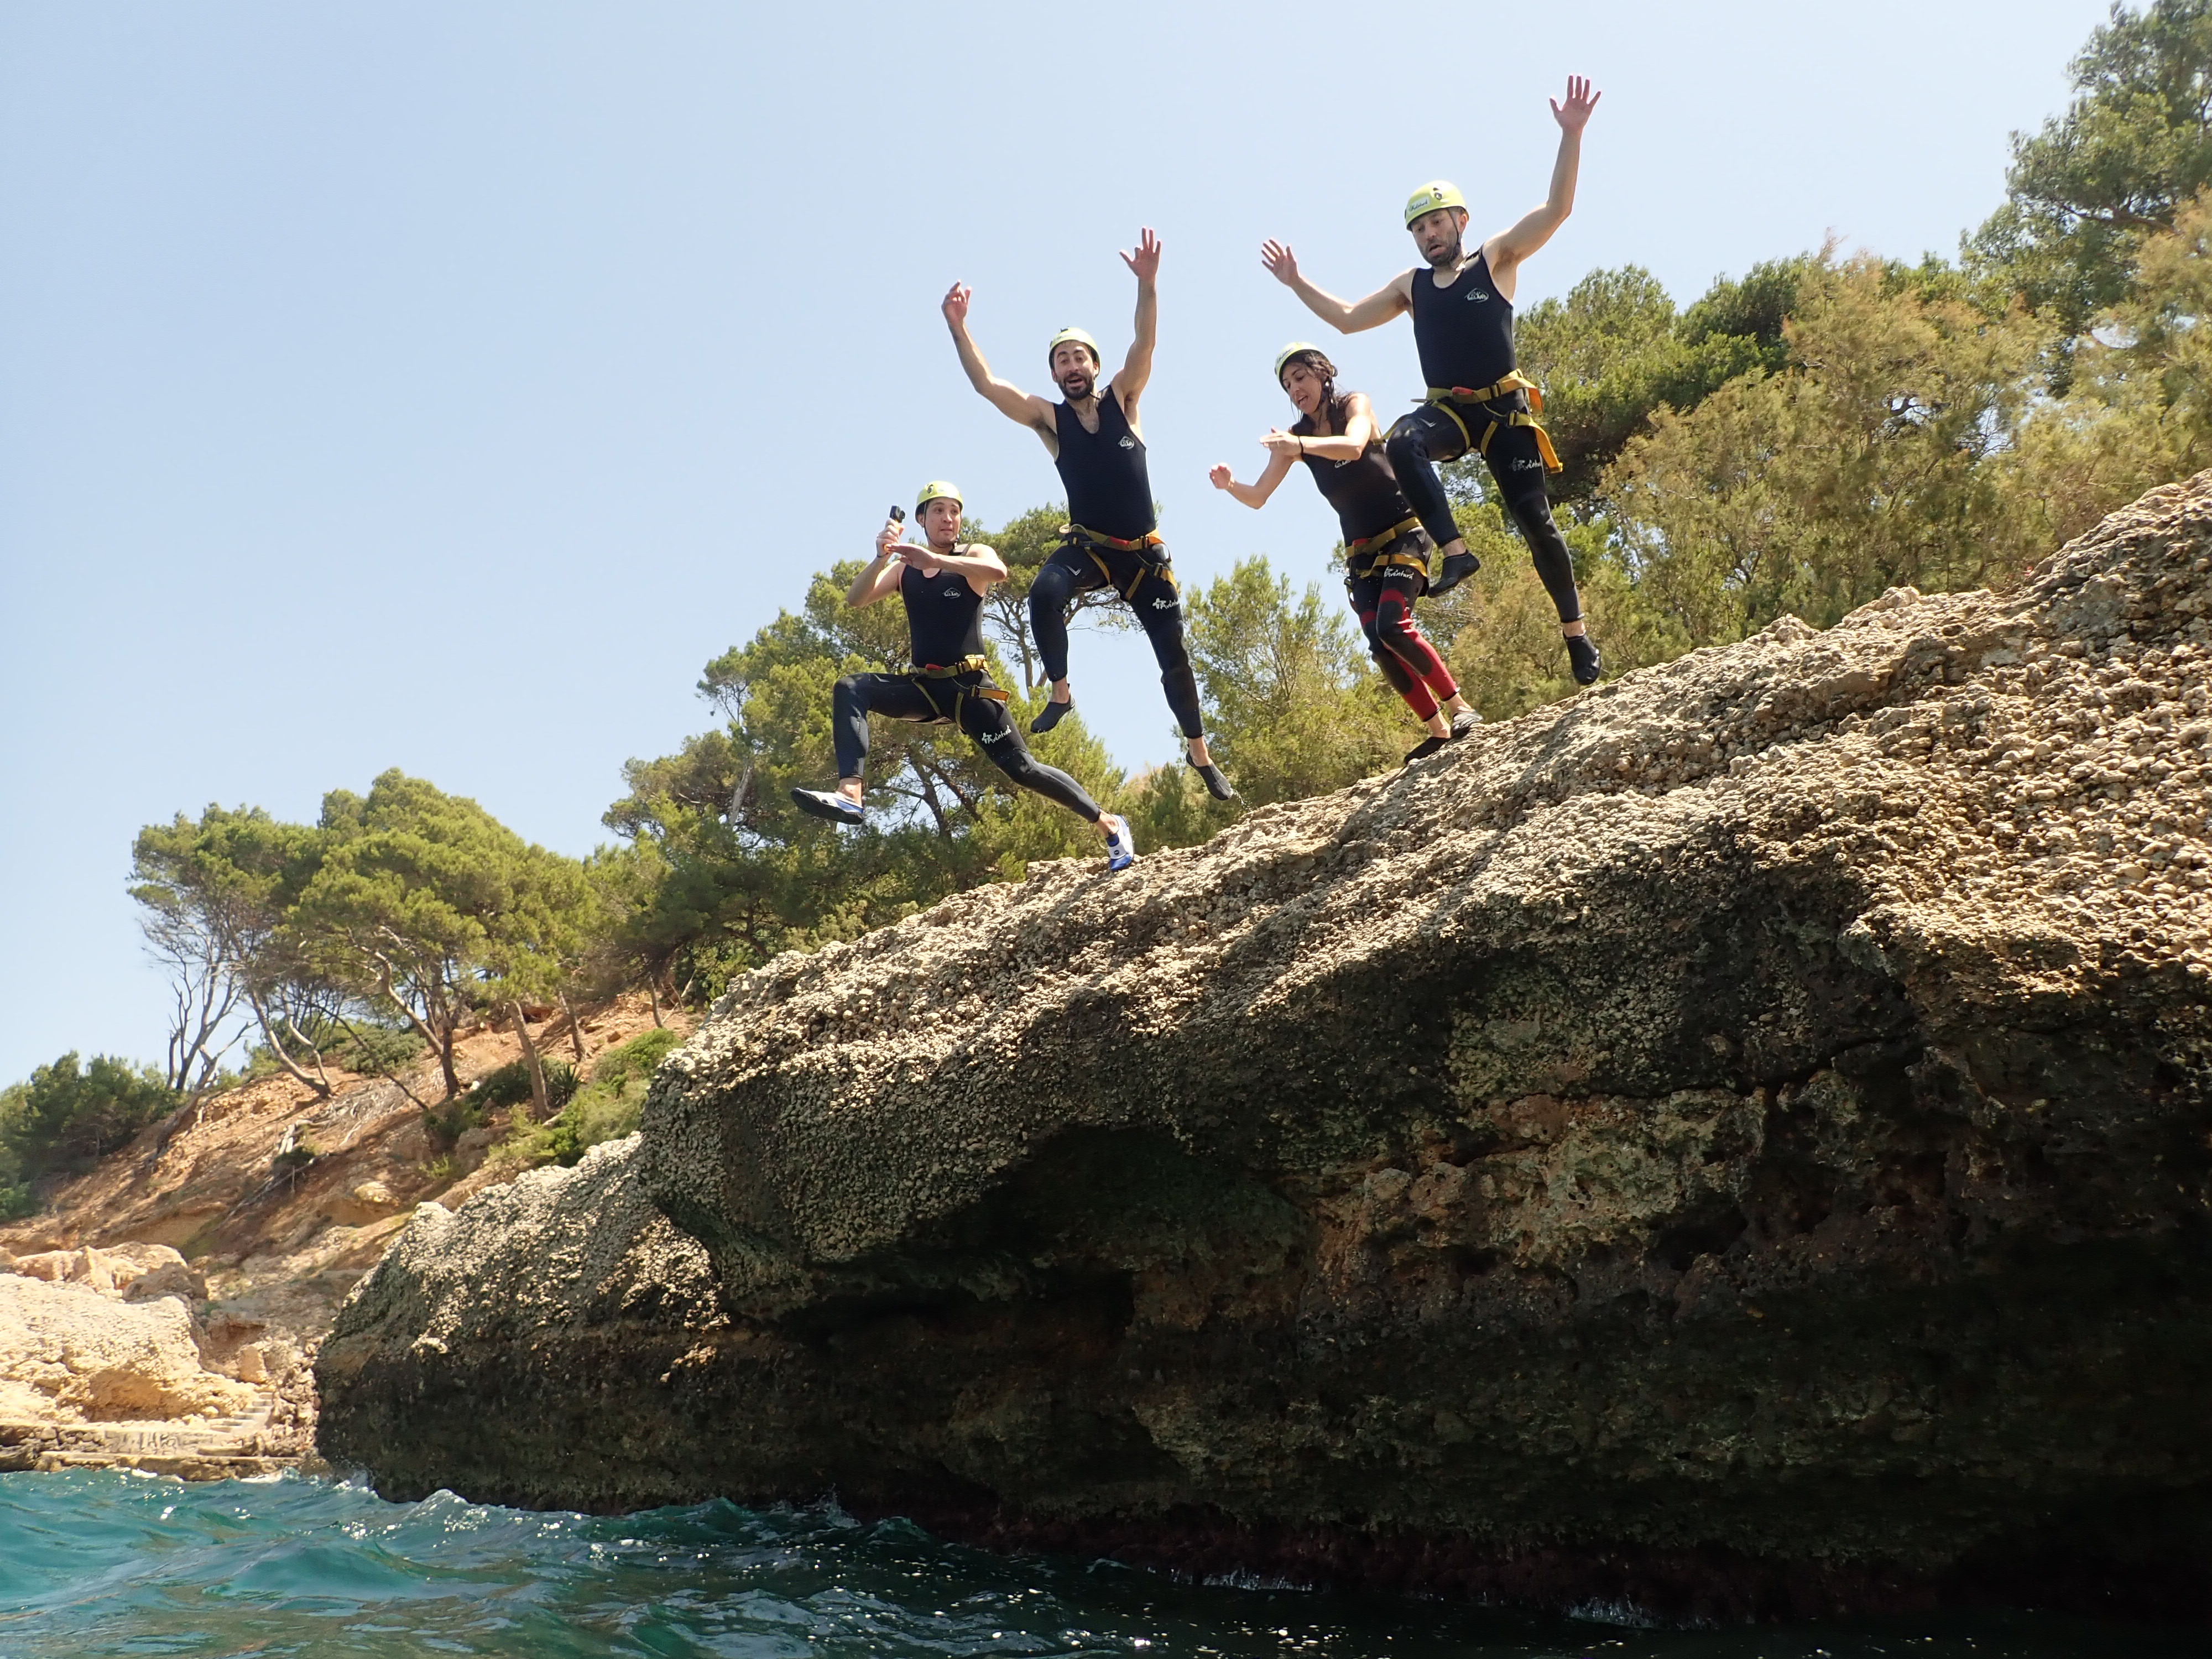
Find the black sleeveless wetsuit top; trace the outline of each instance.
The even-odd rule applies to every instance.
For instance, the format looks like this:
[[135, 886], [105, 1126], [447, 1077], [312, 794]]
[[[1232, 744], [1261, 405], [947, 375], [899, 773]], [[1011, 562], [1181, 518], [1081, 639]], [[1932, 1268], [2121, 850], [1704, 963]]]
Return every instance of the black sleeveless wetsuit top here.
[[1419, 362], [1429, 387], [1490, 386], [1516, 368], [1513, 336], [1513, 307], [1495, 289], [1485, 255], [1479, 253], [1449, 287], [1438, 288], [1429, 270], [1416, 270], [1412, 284], [1412, 314]]
[[[1339, 516], [1343, 538], [1347, 543], [1372, 538], [1414, 516], [1413, 509], [1401, 487], [1381, 441], [1377, 438], [1353, 461], [1335, 461], [1309, 454], [1302, 457], [1321, 491]], [[1314, 436], [1310, 417], [1302, 417], [1289, 430], [1302, 436]]]
[[982, 599], [963, 575], [943, 568], [929, 578], [910, 565], [902, 572], [900, 592], [907, 613], [913, 662], [918, 666], [950, 667], [969, 656], [982, 654], [979, 621]]
[[1098, 398], [1099, 426], [1096, 434], [1085, 430], [1067, 401], [1056, 405], [1057, 466], [1066, 495], [1071, 521], [1121, 540], [1136, 540], [1153, 531], [1157, 522], [1150, 489], [1144, 444], [1131, 430], [1113, 389], [1109, 388]]

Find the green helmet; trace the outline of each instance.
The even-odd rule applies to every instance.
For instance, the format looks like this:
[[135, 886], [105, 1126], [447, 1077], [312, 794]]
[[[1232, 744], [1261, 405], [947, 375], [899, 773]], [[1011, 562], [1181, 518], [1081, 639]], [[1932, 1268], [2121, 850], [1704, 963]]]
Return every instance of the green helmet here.
[[1275, 356], [1273, 368], [1274, 375], [1279, 385], [1285, 369], [1292, 358], [1303, 353], [1312, 352], [1326, 360], [1326, 355], [1320, 347], [1310, 342], [1293, 341], [1284, 347]]
[[1053, 336], [1048, 343], [1048, 368], [1058, 346], [1067, 342], [1079, 344], [1089, 349], [1095, 366], [1103, 363], [1103, 355], [1095, 338], [1080, 327], [1072, 325], [1063, 328]]
[[1404, 212], [1404, 224], [1409, 230], [1413, 222], [1425, 215], [1440, 208], [1457, 208], [1465, 212], [1467, 204], [1459, 189], [1449, 181], [1436, 180], [1424, 185], [1407, 200]]

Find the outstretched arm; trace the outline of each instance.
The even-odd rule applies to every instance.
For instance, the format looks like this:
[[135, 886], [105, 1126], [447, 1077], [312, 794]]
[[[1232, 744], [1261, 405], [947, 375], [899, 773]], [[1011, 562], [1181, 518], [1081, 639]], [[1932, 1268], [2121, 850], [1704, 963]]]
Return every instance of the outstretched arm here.
[[1050, 437], [1054, 430], [1051, 404], [1036, 395], [1027, 393], [994, 374], [971, 338], [966, 324], [971, 290], [956, 283], [940, 304], [963, 369], [975, 390], [1009, 418]]
[[1126, 415], [1133, 420], [1134, 407], [1149, 380], [1156, 342], [1158, 313], [1156, 281], [1162, 245], [1149, 226], [1141, 230], [1139, 245], [1133, 252], [1121, 255], [1137, 278], [1138, 291], [1133, 340], [1123, 366], [1111, 383]]
[[1493, 278], [1504, 296], [1510, 301], [1514, 285], [1512, 274], [1517, 264], [1545, 245], [1572, 211], [1577, 179], [1582, 133], [1601, 94], [1593, 90], [1587, 77], [1570, 76], [1565, 106], [1554, 100], [1550, 106], [1562, 132], [1547, 199], [1508, 229], [1491, 237], [1483, 249]]
[[1254, 509], [1262, 507], [1287, 476], [1296, 457], [1276, 452], [1255, 483], [1249, 485], [1237, 483], [1227, 465], [1217, 464], [1209, 471], [1210, 481], [1241, 503]]
[[1373, 328], [1406, 311], [1410, 304], [1406, 276], [1402, 275], [1384, 289], [1357, 301], [1346, 301], [1319, 289], [1299, 273], [1292, 249], [1271, 239], [1262, 245], [1262, 264], [1275, 278], [1291, 289], [1316, 315], [1341, 332], [1351, 333]]

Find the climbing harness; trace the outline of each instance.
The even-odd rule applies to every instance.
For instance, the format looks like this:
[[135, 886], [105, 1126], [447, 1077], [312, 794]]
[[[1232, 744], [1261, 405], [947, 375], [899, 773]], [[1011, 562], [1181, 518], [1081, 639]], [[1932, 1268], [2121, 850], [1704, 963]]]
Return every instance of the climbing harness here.
[[[994, 685], [962, 686], [957, 683], [958, 677], [988, 672], [988, 659], [975, 653], [949, 665], [916, 664], [912, 672], [925, 684], [921, 688], [933, 710], [939, 710], [938, 722], [958, 725], [964, 702], [971, 698], [1002, 705], [1010, 702], [1010, 694]], [[935, 693], [927, 682], [948, 682], [954, 696], [951, 714], [943, 713]]]
[[[1179, 592], [1179, 585], [1166, 558], [1154, 559], [1149, 556], [1150, 550], [1164, 547], [1164, 538], [1156, 530], [1133, 539], [1118, 538], [1072, 522], [1060, 526], [1060, 535], [1066, 544], [1089, 544], [1084, 549], [1110, 586], [1114, 587], [1124, 600], [1134, 605], [1134, 591], [1148, 574], [1157, 574], [1166, 580], [1171, 589]], [[1125, 589], [1115, 583], [1112, 569], [1099, 552], [1100, 548], [1137, 555], [1140, 568]]]
[[1346, 550], [1347, 566], [1355, 576], [1366, 576], [1383, 568], [1395, 566], [1412, 568], [1425, 581], [1429, 574], [1425, 555], [1419, 552], [1407, 553], [1389, 550], [1397, 541], [1421, 527], [1418, 516], [1409, 517], [1376, 535], [1347, 542]]
[[[1525, 427], [1531, 430], [1548, 473], [1564, 470], [1549, 435], [1538, 419], [1543, 406], [1541, 389], [1516, 369], [1490, 386], [1480, 388], [1428, 386], [1423, 401], [1440, 409], [1457, 424], [1469, 448], [1486, 457], [1488, 447], [1502, 427]], [[1517, 392], [1525, 393], [1531, 406], [1530, 411], [1516, 410], [1502, 416], [1481, 407], [1479, 414], [1489, 423], [1478, 441], [1455, 404], [1484, 405]]]

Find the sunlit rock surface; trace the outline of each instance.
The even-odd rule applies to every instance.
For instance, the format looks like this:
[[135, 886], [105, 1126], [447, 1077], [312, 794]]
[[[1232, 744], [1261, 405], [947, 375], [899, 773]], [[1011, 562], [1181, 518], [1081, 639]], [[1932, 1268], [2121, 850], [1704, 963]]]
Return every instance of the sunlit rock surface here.
[[2204, 1612], [2212, 1559], [2212, 1300], [2206, 1079], [2212, 474], [2119, 513], [2005, 596], [1890, 594], [1821, 634], [1793, 621], [1583, 694], [1329, 798], [1258, 810], [1205, 848], [1150, 856], [1120, 878], [1073, 862], [959, 896], [896, 927], [750, 975], [659, 1076], [641, 1138], [447, 1212], [426, 1206], [345, 1310], [320, 1358], [323, 1449], [388, 1492], [586, 1507], [823, 1497], [989, 1541], [1106, 1550], [1146, 1563], [1717, 1616], [1979, 1595]]

